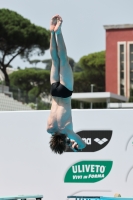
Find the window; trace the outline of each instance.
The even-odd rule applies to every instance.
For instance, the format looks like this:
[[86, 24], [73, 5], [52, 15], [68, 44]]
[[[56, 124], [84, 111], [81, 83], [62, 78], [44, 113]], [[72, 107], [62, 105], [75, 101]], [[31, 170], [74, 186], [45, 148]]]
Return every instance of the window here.
[[129, 49], [129, 69], [130, 77], [130, 81], [129, 79], [130, 83], [129, 82], [130, 85], [130, 96], [131, 94], [131, 90], [133, 87], [133, 44], [131, 43], [130, 42]]
[[130, 44], [130, 71], [133, 71], [133, 44]]
[[125, 95], [125, 87], [126, 89], [125, 84], [125, 78], [126, 80], [125, 71], [125, 55], [126, 57], [125, 52], [125, 43], [123, 42], [119, 42], [118, 45], [118, 54], [119, 52], [118, 61], [118, 66], [119, 64], [118, 70], [119, 68], [118, 73], [118, 82], [119, 94], [121, 95]]
[[120, 94], [124, 96], [124, 87], [121, 83], [120, 88]]

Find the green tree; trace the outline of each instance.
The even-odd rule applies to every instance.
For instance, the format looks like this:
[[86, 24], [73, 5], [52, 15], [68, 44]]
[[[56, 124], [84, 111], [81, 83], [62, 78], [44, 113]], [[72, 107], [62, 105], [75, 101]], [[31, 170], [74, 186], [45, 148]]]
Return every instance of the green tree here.
[[102, 52], [98, 52], [90, 54], [86, 56], [84, 56], [80, 59], [79, 64], [80, 67], [83, 71], [76, 73], [74, 73], [74, 91], [77, 92], [90, 92], [91, 84], [95, 84], [94, 90], [97, 91], [102, 92], [100, 91], [105, 91], [105, 51], [100, 51]]
[[52, 60], [50, 59], [44, 59], [46, 60], [42, 60], [42, 63], [46, 64], [45, 65], [45, 69], [47, 70], [51, 70]]
[[16, 87], [20, 89], [21, 91], [25, 91], [26, 95], [26, 102], [27, 104], [29, 100], [29, 96], [32, 100], [33, 97], [38, 97], [41, 93], [46, 92], [44, 93], [49, 94], [50, 88], [50, 75], [49, 71], [43, 70], [25, 69], [23, 70], [16, 71], [9, 75], [10, 81], [12, 87]]
[[84, 70], [80, 67], [80, 66], [79, 62], [78, 62], [74, 64], [73, 71], [76, 72], [80, 72]]
[[33, 82], [34, 72], [35, 71], [31, 70], [25, 69], [27, 70], [20, 70], [16, 71], [9, 75], [10, 82], [11, 88], [15, 88], [14, 87], [17, 89], [21, 90], [21, 96], [23, 92], [23, 97], [25, 94], [26, 98], [26, 102], [28, 103], [28, 92], [34, 87], [34, 83], [31, 82]]
[[50, 36], [50, 32], [44, 28], [37, 26], [33, 24], [27, 19], [23, 18], [22, 16], [15, 12], [7, 9], [0, 9], [0, 61], [0, 70], [4, 73], [6, 85], [10, 84], [8, 75], [6, 71], [6, 69], [10, 64], [19, 54], [21, 58], [27, 60], [32, 56], [33, 52], [39, 56], [39, 55], [43, 55], [45, 52], [49, 47]]
[[30, 64], [34, 64], [36, 68], [36, 65], [40, 62], [42, 61], [38, 59], [33, 59], [35, 60], [28, 60]]

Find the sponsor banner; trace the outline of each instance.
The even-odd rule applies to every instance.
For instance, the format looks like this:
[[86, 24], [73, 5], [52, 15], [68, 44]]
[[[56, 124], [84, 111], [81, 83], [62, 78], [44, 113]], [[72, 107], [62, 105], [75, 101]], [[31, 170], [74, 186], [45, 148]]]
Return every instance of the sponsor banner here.
[[77, 163], [76, 163], [69, 168], [65, 176], [64, 181], [66, 183], [94, 183], [100, 181], [106, 177], [110, 172], [112, 168], [113, 162], [114, 161], [81, 161]]
[[[112, 135], [112, 130], [83, 130], [79, 132], [76, 133], [83, 139], [86, 144], [86, 148], [85, 148], [80, 152], [94, 152], [98, 151], [102, 149], [110, 142]], [[69, 147], [66, 152], [73, 152]]]

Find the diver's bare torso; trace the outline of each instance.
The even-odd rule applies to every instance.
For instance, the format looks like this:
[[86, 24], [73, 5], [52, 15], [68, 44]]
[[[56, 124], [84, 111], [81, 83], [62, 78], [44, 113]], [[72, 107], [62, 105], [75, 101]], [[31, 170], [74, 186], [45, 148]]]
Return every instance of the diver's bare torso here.
[[64, 134], [68, 134], [73, 133], [73, 128], [71, 112], [71, 97], [65, 98], [56, 97], [52, 97], [52, 103], [50, 115], [48, 119], [47, 129], [48, 133], [54, 134], [52, 133], [58, 132]]
[[52, 104], [50, 113], [47, 124], [47, 132], [51, 134], [55, 134], [56, 132], [64, 134], [70, 139], [75, 141], [78, 145], [78, 149], [81, 149], [85, 147], [85, 143], [84, 142], [80, 137], [80, 136], [73, 131], [73, 127], [71, 111], [71, 97], [65, 98], [56, 97], [52, 97]]

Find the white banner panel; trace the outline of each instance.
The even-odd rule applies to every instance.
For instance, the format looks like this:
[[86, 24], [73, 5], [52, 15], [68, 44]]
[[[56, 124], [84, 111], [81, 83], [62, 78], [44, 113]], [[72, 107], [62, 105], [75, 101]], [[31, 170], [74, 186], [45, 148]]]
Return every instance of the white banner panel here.
[[87, 144], [87, 148], [80, 152], [67, 152], [62, 155], [57, 155], [51, 152], [49, 145], [50, 135], [46, 131], [46, 125], [49, 111], [34, 111], [12, 112], [0, 112], [0, 196], [27, 195], [42, 194], [44, 199], [51, 200], [55, 199], [62, 200], [72, 195], [81, 196], [91, 195], [100, 196], [112, 196], [116, 193], [120, 193], [124, 197], [133, 197], [133, 191], [132, 187], [133, 183], [133, 110], [87, 110], [74, 110], [72, 111], [74, 131], [81, 135], [84, 140]]

